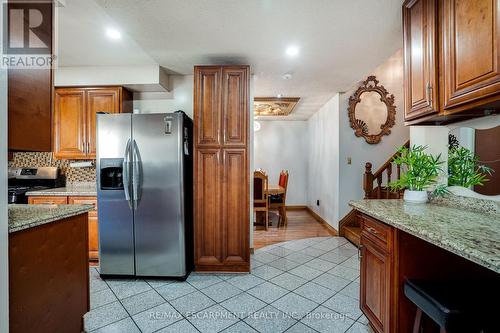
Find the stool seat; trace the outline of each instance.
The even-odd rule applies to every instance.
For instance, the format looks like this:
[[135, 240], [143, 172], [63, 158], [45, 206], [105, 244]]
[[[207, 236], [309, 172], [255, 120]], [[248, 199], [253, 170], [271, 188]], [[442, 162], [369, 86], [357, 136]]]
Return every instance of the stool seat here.
[[404, 293], [412, 302], [443, 329], [449, 332], [478, 332], [482, 329], [490, 327], [493, 316], [494, 310], [499, 308], [494, 305], [498, 300], [498, 286], [484, 281], [435, 281], [407, 280], [404, 285]]

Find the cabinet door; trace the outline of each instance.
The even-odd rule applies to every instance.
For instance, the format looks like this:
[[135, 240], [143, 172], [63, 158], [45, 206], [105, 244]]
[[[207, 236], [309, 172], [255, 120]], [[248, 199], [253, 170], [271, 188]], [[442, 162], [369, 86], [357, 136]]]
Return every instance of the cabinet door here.
[[249, 269], [248, 265], [250, 256], [249, 249], [249, 204], [247, 154], [245, 149], [225, 149], [223, 153], [223, 166], [222, 213], [223, 219], [222, 234], [225, 235], [223, 242], [223, 259], [225, 265], [235, 271], [240, 270], [245, 271]]
[[221, 142], [221, 92], [221, 67], [217, 66], [195, 67], [194, 117], [195, 131], [195, 144], [200, 145], [219, 145]]
[[8, 69], [8, 146], [9, 150], [27, 151], [43, 151], [48, 152], [52, 151], [51, 139], [52, 139], [51, 127], [52, 123], [51, 114], [51, 98], [52, 92], [51, 69]]
[[97, 203], [97, 197], [68, 197], [68, 203], [71, 204], [93, 205], [96, 208], [88, 213], [88, 235], [89, 245], [88, 243], [89, 251], [89, 260], [98, 260], [98, 226]]
[[198, 269], [203, 270], [205, 266], [217, 266], [222, 264], [222, 238], [225, 237], [222, 232], [220, 211], [221, 205], [221, 197], [220, 193], [221, 183], [221, 158], [219, 149], [201, 149], [196, 152], [195, 167], [195, 182], [194, 186], [195, 204], [195, 263]]
[[248, 68], [236, 67], [224, 67], [222, 71], [223, 84], [222, 89], [222, 107], [223, 129], [223, 145], [235, 145], [244, 146], [247, 142], [248, 130], [247, 128], [248, 124], [249, 100], [247, 83], [248, 81]]
[[65, 196], [30, 196], [28, 199], [28, 203], [31, 204], [41, 204], [56, 205], [67, 204], [67, 197]]
[[54, 157], [61, 159], [79, 159], [86, 158], [86, 139], [85, 112], [86, 108], [85, 97], [85, 91], [81, 89], [56, 89], [55, 93], [53, 133], [54, 139]]
[[361, 275], [360, 279], [361, 283], [361, 293], [360, 297], [361, 303], [361, 309], [367, 317], [372, 325], [378, 333], [385, 333], [390, 332], [390, 293], [391, 281], [390, 277], [391, 269], [391, 257], [385, 251], [374, 244], [368, 239], [362, 235], [361, 238]]
[[98, 234], [98, 219], [97, 212], [89, 212], [88, 221], [89, 243], [89, 260], [93, 261], [97, 261], [99, 258]]
[[87, 130], [86, 134], [87, 140], [87, 157], [92, 159], [96, 157], [96, 112], [116, 113], [120, 112], [120, 88], [110, 88], [108, 89], [94, 89], [86, 91], [86, 97], [87, 107], [86, 118]]
[[403, 6], [404, 52], [405, 100], [405, 119], [408, 120], [438, 112], [438, 91], [437, 30], [437, 0], [411, 0], [405, 2]]
[[500, 94], [500, 23], [499, 18], [500, 0], [444, 0], [443, 40], [444, 44], [444, 108], [452, 108], [470, 102], [476, 102], [480, 104], [482, 99]]

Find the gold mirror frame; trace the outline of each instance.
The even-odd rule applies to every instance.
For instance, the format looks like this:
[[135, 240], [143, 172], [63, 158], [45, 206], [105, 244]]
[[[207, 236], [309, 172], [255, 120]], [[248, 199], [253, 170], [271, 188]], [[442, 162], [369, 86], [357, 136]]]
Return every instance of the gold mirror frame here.
[[[395, 124], [396, 107], [394, 104], [394, 95], [388, 93], [384, 86], [378, 84], [379, 82], [375, 76], [369, 76], [349, 99], [348, 115], [349, 115], [350, 126], [355, 130], [356, 137], [364, 137], [368, 144], [376, 144], [380, 142], [383, 135], [389, 135], [391, 132], [390, 128], [392, 128]], [[366, 123], [360, 119], [356, 119], [355, 112], [357, 104], [361, 102], [361, 95], [366, 92], [377, 92], [380, 96], [380, 101], [386, 105], [387, 109], [387, 118], [384, 124], [380, 125], [380, 132], [376, 134], [369, 134], [369, 130]]]

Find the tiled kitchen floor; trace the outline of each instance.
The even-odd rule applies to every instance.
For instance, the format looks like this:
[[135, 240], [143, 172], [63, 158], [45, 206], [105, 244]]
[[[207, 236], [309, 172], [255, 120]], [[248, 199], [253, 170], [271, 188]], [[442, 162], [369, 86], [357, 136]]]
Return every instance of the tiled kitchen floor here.
[[135, 332], [273, 332], [345, 332], [352, 333], [371, 332], [359, 308], [359, 262], [357, 256], [357, 249], [341, 237], [318, 237], [280, 243], [259, 249], [252, 257], [252, 274], [204, 274], [192, 273], [185, 282], [168, 280], [116, 279], [101, 279], [96, 268], [90, 268], [91, 284], [91, 311], [85, 315], [85, 329], [90, 332], [114, 332], [118, 333]]

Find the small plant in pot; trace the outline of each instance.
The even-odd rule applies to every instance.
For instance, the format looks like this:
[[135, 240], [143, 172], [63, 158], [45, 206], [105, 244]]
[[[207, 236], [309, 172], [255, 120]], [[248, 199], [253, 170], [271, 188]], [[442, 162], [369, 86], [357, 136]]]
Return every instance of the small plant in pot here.
[[[400, 166], [402, 171], [399, 179], [388, 184], [391, 191], [398, 191], [405, 190], [404, 195], [404, 200], [408, 202], [419, 203], [424, 203], [428, 201], [428, 197], [427, 190], [430, 186], [435, 185], [440, 172], [442, 172], [441, 165], [445, 162], [441, 160], [441, 155], [435, 156], [425, 153], [427, 146], [412, 146], [411, 148], [401, 147], [398, 150], [398, 155], [394, 158], [393, 163]], [[436, 194], [441, 194], [445, 191], [443, 186], [438, 186], [434, 192]]]

